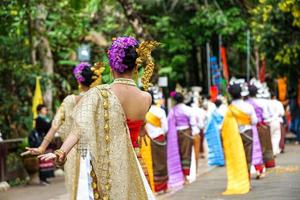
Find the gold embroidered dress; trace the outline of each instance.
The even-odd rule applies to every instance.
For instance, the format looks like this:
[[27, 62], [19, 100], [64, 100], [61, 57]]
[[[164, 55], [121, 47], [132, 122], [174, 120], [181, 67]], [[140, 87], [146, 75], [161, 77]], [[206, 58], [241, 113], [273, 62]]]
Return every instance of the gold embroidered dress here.
[[[72, 113], [76, 104], [76, 96], [74, 95], [68, 95], [63, 101], [56, 114], [52, 122], [52, 125], [56, 128], [58, 128], [58, 132], [64, 142], [68, 135], [71, 131], [73, 123]], [[75, 200], [76, 198], [77, 191], [77, 187], [79, 172], [80, 153], [77, 149], [77, 146], [70, 151], [70, 152], [67, 157], [67, 161], [64, 166], [66, 187], [69, 194], [71, 200]]]
[[88, 143], [88, 150], [91, 156], [91, 164], [93, 169], [91, 175], [93, 179], [93, 184], [92, 184], [94, 199], [132, 200], [142, 200], [149, 199], [146, 189], [145, 181], [132, 146], [124, 112], [122, 107], [118, 99], [110, 90], [110, 85], [103, 85], [90, 89], [84, 96], [74, 110], [73, 116], [75, 123], [72, 133], [77, 134], [81, 139], [86, 138]]

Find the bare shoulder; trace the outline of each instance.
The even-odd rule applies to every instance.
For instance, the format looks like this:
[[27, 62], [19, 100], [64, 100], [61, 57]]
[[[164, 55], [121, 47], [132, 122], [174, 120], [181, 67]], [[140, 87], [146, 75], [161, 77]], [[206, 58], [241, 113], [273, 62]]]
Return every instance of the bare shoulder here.
[[142, 90], [142, 95], [143, 97], [146, 101], [151, 103], [152, 99], [151, 95], [150, 94], [150, 93], [143, 91]]

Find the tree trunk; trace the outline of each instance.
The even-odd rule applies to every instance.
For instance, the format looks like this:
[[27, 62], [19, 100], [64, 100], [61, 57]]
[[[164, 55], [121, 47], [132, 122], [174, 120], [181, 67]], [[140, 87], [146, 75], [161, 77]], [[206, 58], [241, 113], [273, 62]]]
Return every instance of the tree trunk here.
[[147, 33], [143, 27], [143, 23], [141, 18], [139, 14], [134, 10], [133, 5], [133, 0], [118, 0], [118, 1], [122, 6], [124, 10], [125, 15], [132, 27], [138, 39], [151, 39], [151, 36]]
[[28, 23], [27, 27], [28, 29], [29, 40], [30, 50], [30, 61], [32, 65], [36, 65], [36, 42], [35, 42], [33, 37], [34, 33], [33, 34], [34, 27], [34, 23], [32, 19], [31, 12], [30, 4], [29, 0], [27, 0], [26, 3], [26, 11]]
[[197, 48], [194, 44], [194, 42], [193, 40], [191, 44], [192, 46], [191, 55], [190, 66], [190, 70], [189, 68], [190, 75], [189, 86], [198, 86], [200, 84], [199, 71], [198, 65], [197, 52]]
[[202, 50], [200, 46], [198, 46], [196, 47], [197, 51], [197, 59], [198, 69], [199, 83], [202, 88], [204, 88], [205, 83], [204, 80], [203, 64], [204, 64], [202, 60]]
[[46, 85], [46, 90], [43, 96], [44, 98], [45, 103], [50, 111], [52, 111], [52, 103], [53, 99], [52, 90], [52, 84], [51, 77], [52, 79], [54, 65], [53, 56], [51, 50], [50, 44], [46, 35], [46, 31], [45, 22], [47, 16], [47, 12], [46, 8], [43, 4], [39, 4], [37, 8], [37, 17], [35, 25], [36, 32], [38, 41], [39, 41], [38, 47], [39, 59], [40, 60], [43, 67], [43, 69], [48, 76], [49, 78]]

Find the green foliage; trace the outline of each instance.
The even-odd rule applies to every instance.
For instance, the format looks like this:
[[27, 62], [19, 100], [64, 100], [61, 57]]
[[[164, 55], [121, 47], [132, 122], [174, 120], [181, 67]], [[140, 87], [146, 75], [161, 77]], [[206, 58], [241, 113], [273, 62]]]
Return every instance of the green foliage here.
[[[224, 5], [222, 9], [213, 3], [206, 5], [194, 0], [188, 1], [153, 1], [147, 1], [142, 3], [141, 11], [146, 22], [145, 25], [155, 39], [162, 43], [160, 48], [157, 53], [156, 62], [160, 68], [158, 72], [162, 75], [167, 75], [174, 83], [179, 82], [183, 85], [190, 85], [203, 83], [203, 79], [198, 82], [191, 78], [194, 73], [191, 69], [195, 69], [195, 71], [200, 71], [199, 66], [205, 69], [206, 58], [201, 55], [201, 60], [195, 60], [196, 54], [199, 53], [198, 48], [205, 52], [205, 43], [210, 42], [217, 46], [218, 34], [222, 35], [223, 43], [231, 47], [231, 51], [227, 53], [235, 55], [246, 53], [246, 37], [245, 33], [247, 29], [247, 18], [241, 14], [241, 10], [238, 6], [234, 5], [228, 1], [223, 1]], [[228, 60], [230, 66], [236, 66], [240, 64], [237, 58]], [[218, 52], [214, 48], [213, 54], [218, 56]], [[229, 54], [229, 58], [233, 57]]]
[[219, 10], [212, 6], [207, 7], [203, 5], [197, 12], [195, 17], [191, 21], [192, 25], [196, 25], [196, 30], [201, 30], [202, 36], [198, 38], [200, 39], [197, 43], [202, 44], [212, 38], [213, 34], [217, 33], [225, 37], [229, 37], [237, 34], [246, 29], [246, 23], [245, 19], [241, 17], [240, 10], [236, 7], [230, 8], [223, 11]]
[[[134, 31], [124, 13], [123, 8], [118, 0], [98, 0], [24, 1], [12, 0], [3, 2], [4, 6], [0, 10], [1, 25], [0, 30], [0, 102], [0, 129], [5, 138], [26, 136], [30, 131], [32, 123], [31, 108], [31, 103], [34, 90], [36, 76], [42, 76], [41, 83], [44, 92], [49, 79], [53, 84], [53, 107], [57, 108], [66, 95], [77, 91], [78, 87], [76, 82], [72, 75], [73, 66], [77, 64], [76, 53], [77, 48], [84, 42], [91, 46], [92, 54], [91, 64], [101, 60], [105, 62], [106, 69], [103, 74], [103, 82], [108, 83], [112, 82], [108, 61], [106, 55], [107, 49], [113, 37], [124, 35], [135, 35]], [[266, 56], [269, 68], [273, 70], [274, 74], [283, 73], [297, 75], [295, 71], [299, 70], [299, 17], [299, 0], [283, 0], [279, 1], [271, 0], [250, 1], [214, 0], [208, 2], [195, 0], [166, 1], [162, 0], [141, 1], [133, 0], [133, 7], [143, 23], [143, 27], [153, 38], [161, 43], [160, 47], [153, 53], [157, 67], [156, 72], [160, 75], [168, 76], [171, 81], [170, 87], [174, 87], [177, 82], [185, 86], [200, 85], [205, 88], [206, 78], [206, 66], [205, 43], [210, 42], [213, 55], [218, 56], [218, 35], [222, 35], [222, 42], [227, 48], [228, 62], [231, 75], [245, 74], [246, 40], [246, 31], [250, 29], [254, 36], [255, 46]], [[41, 32], [35, 27], [42, 12], [38, 8], [40, 4], [45, 6], [45, 16], [43, 36], [47, 39], [50, 45], [54, 63], [54, 74], [48, 75], [44, 72], [39, 55], [34, 58]]]
[[[115, 1], [106, 1], [105, 5], [101, 0], [79, 1], [71, 1], [65, 0], [57, 2], [51, 1], [20, 1], [15, 0], [2, 2], [6, 5], [0, 9], [1, 26], [0, 41], [1, 45], [0, 58], [0, 97], [1, 101], [0, 108], [0, 130], [5, 138], [23, 137], [29, 134], [32, 127], [32, 120], [31, 107], [35, 84], [35, 76], [42, 76], [41, 83], [44, 92], [49, 79], [53, 81], [54, 108], [58, 107], [65, 96], [78, 90], [78, 86], [72, 74], [72, 69], [78, 62], [76, 59], [76, 50], [82, 42], [91, 32], [102, 33], [102, 42], [108, 45], [111, 38], [117, 35], [132, 34], [131, 28], [127, 23], [121, 8]], [[49, 40], [54, 61], [54, 71], [53, 75], [46, 75], [42, 68], [39, 55], [37, 55], [35, 64], [32, 64], [31, 55], [31, 50], [36, 48], [34, 45], [39, 42], [37, 32], [34, 27], [37, 22], [38, 11], [37, 9], [39, 4], [44, 4], [46, 9], [45, 32], [45, 37]], [[105, 60], [107, 68], [104, 73], [103, 78], [103, 83], [108, 83], [112, 81], [109, 70], [108, 63], [105, 55], [107, 46], [99, 46], [98, 43], [91, 41], [92, 57], [91, 63], [101, 60]], [[111, 15], [111, 9], [116, 9], [115, 13]]]
[[4, 137], [15, 137], [19, 136], [20, 132], [25, 133], [31, 126], [32, 121], [31, 120], [29, 103], [32, 97], [32, 88], [34, 85], [34, 76], [40, 73], [39, 68], [30, 64], [28, 55], [29, 47], [27, 35], [28, 33], [27, 25], [24, 19], [26, 17], [26, 13], [23, 7], [25, 5], [20, 5], [14, 2], [8, 4], [8, 6], [0, 10], [0, 16], [3, 22], [0, 28], [0, 41], [1, 45], [0, 58], [0, 74], [1, 78], [0, 83], [0, 114], [1, 132], [4, 133]]
[[300, 27], [300, 0], [283, 0], [279, 1], [269, 0], [260, 0], [260, 3], [251, 11], [252, 17], [251, 25], [254, 35], [255, 41], [264, 57], [266, 57], [267, 65], [273, 74], [273, 76], [288, 76], [289, 78], [291, 88], [296, 87], [296, 81], [300, 74], [300, 59], [299, 55], [300, 45], [300, 39], [299, 35]]

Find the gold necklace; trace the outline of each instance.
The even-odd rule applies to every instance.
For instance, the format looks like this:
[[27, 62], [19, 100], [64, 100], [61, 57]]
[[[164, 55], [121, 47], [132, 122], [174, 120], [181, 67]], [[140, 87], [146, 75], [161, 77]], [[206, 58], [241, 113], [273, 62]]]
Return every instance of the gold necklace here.
[[113, 83], [114, 84], [121, 84], [125, 85], [134, 86], [136, 87], [137, 86], [135, 82], [133, 81], [135, 80], [124, 78], [118, 78], [114, 80]]

